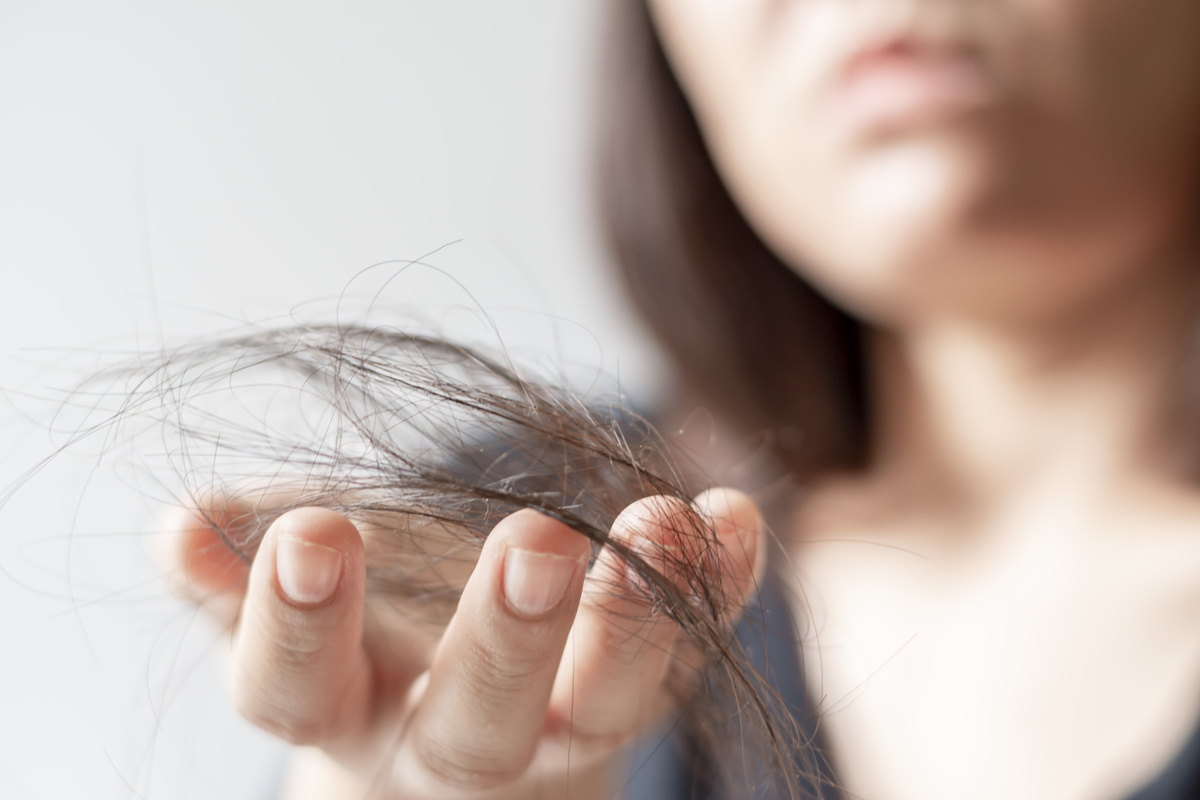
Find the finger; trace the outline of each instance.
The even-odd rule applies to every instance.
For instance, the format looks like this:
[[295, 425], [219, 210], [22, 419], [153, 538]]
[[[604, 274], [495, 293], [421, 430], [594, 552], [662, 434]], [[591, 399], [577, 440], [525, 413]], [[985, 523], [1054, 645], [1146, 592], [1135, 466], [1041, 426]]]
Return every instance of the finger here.
[[677, 642], [671, 669], [675, 684], [672, 692], [677, 696], [685, 696], [692, 691], [715, 656], [726, 657], [734, 628], [747, 602], [757, 589], [765, 563], [765, 531], [761, 515], [755, 503], [744, 494], [735, 490], [720, 488], [707, 491], [698, 496], [693, 504], [701, 514], [711, 521], [716, 546], [707, 551], [704, 558], [707, 576], [702, 583], [712, 588], [703, 602], [706, 614], [715, 612], [721, 624], [714, 639], [701, 636], [683, 636]]
[[205, 508], [178, 508], [165, 526], [168, 534], [161, 552], [162, 563], [173, 592], [202, 606], [224, 626], [232, 625], [240, 606], [249, 572], [249, 565], [236, 549], [234, 542], [238, 530], [246, 527], [246, 520], [252, 515], [249, 508], [231, 501], [212, 504]]
[[553, 680], [579, 601], [590, 550], [590, 541], [563, 524], [527, 509], [503, 519], [490, 534], [429, 671], [428, 683], [408, 731], [408, 751], [424, 774], [435, 783], [479, 790], [502, 785], [523, 773], [531, 761], [544, 726]]
[[740, 615], [746, 603], [757, 589], [765, 562], [764, 527], [761, 514], [755, 502], [742, 492], [726, 488], [714, 488], [698, 496], [692, 505], [711, 523], [718, 547], [709, 550], [707, 568], [711, 574], [719, 576], [720, 593], [717, 601], [723, 603], [722, 616], [727, 625], [733, 623]]
[[[589, 578], [582, 606], [553, 692], [552, 707], [556, 716], [569, 720], [572, 734], [609, 739], [616, 743], [634, 735], [667, 709], [670, 700], [662, 684], [675, 658], [680, 627], [656, 602], [645, 581], [635, 576], [624, 558], [610, 548], [601, 555]], [[613, 525], [613, 538], [625, 543], [685, 595], [696, 582], [718, 580], [717, 597], [726, 598], [726, 614], [735, 614], [744, 601], [748, 577], [753, 574], [760, 522], [755, 504], [739, 492], [702, 494], [693, 509], [675, 498], [657, 497], [640, 500], [625, 510]], [[710, 528], [716, 537], [712, 547], [705, 547], [697, 527]]]
[[351, 521], [325, 509], [305, 508], [285, 513], [268, 529], [254, 561], [235, 644], [233, 663], [235, 705], [248, 720], [288, 741], [299, 744], [319, 744], [367, 724], [372, 673], [362, 643], [365, 574], [362, 541]]
[[[678, 631], [676, 623], [657, 608], [646, 584], [634, 574], [631, 566], [614, 548], [605, 548], [585, 583], [584, 598], [555, 682], [551, 705], [554, 716], [568, 724], [573, 735], [626, 738], [663, 710], [660, 686], [667, 670]], [[652, 497], [635, 502], [621, 513], [612, 526], [611, 538], [624, 544], [670, 580], [676, 573], [675, 566], [685, 532], [680, 526], [690, 526], [693, 514], [684, 502], [668, 497]]]

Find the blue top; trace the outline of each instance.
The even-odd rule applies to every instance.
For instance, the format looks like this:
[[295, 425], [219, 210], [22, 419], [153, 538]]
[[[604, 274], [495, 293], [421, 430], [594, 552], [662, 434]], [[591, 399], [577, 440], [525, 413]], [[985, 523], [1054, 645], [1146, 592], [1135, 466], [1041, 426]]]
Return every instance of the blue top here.
[[[823, 756], [824, 748], [816, 710], [807, 697], [803, 669], [799, 656], [796, 629], [788, 602], [777, 580], [768, 579], [754, 604], [748, 609], [745, 622], [738, 629], [738, 637], [749, 659], [778, 694], [800, 725], [805, 740], [812, 742], [816, 751], [816, 776], [801, 782], [807, 798], [814, 800], [845, 800], [829, 762]], [[626, 790], [629, 800], [763, 800], [776, 798], [770, 787], [711, 787], [698, 783], [677, 742], [659, 740], [647, 746], [635, 756]], [[1200, 724], [1166, 770], [1127, 800], [1200, 800], [1200, 729]]]

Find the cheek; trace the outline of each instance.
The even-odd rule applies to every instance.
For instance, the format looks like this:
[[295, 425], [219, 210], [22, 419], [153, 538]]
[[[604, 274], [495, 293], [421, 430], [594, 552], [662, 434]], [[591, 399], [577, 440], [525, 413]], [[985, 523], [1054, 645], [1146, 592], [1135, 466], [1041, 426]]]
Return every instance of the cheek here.
[[770, 8], [778, 4], [779, 0], [649, 0], [648, 5], [653, 23], [673, 70], [685, 92], [707, 137], [723, 128], [720, 121], [738, 112], [739, 105], [755, 105], [756, 83], [762, 72], [756, 54], [764, 28], [772, 19]]

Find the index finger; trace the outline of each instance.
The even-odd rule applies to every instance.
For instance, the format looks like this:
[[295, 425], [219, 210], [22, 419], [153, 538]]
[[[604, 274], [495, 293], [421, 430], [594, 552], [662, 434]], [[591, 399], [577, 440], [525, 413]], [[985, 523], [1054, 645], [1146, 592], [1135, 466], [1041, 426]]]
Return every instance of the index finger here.
[[493, 788], [517, 779], [530, 765], [543, 731], [554, 677], [577, 609], [591, 549], [587, 538], [557, 521], [527, 509], [503, 519], [488, 537], [428, 673], [428, 682], [408, 730], [404, 752], [416, 761], [415, 767], [434, 785], [480, 790]]

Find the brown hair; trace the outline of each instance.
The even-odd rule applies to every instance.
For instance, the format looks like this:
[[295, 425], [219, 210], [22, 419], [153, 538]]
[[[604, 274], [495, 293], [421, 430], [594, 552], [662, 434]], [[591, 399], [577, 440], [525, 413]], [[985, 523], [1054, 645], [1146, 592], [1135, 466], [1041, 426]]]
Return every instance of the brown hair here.
[[599, 121], [598, 185], [600, 218], [633, 304], [678, 364], [684, 393], [694, 394], [742, 433], [766, 434], [779, 463], [801, 478], [825, 470], [860, 466], [867, 457], [867, 411], [860, 324], [805, 283], [764, 244], [738, 210], [717, 173], [687, 100], [669, 65], [644, 0], [620, 0], [612, 4]]
[[[291, 509], [315, 506], [333, 509], [352, 521], [371, 538], [367, 582], [370, 617], [444, 626], [452, 616], [481, 545], [499, 520], [520, 509], [535, 509], [591, 538], [594, 556], [611, 549], [627, 568], [627, 578], [600, 590], [628, 593], [680, 625], [679, 658], [663, 686], [679, 703], [677, 722], [703, 785], [753, 783], [782, 797], [799, 798], [804, 781], [821, 780], [809, 732], [801, 728], [730, 625], [739, 598], [727, 594], [727, 577], [738, 554], [723, 551], [712, 525], [693, 504], [688, 468], [674, 459], [672, 447], [649, 423], [625, 409], [618, 398], [583, 397], [570, 388], [524, 376], [503, 355], [388, 326], [298, 325], [252, 329], [224, 338], [204, 339], [121, 362], [92, 376], [62, 407], [83, 414], [74, 427], [64, 416], [65, 449], [98, 436], [107, 450], [122, 442], [134, 447], [146, 478], [164, 473], [183, 489], [169, 489], [168, 503], [190, 507], [216, 535], [211, 546], [251, 564], [269, 525]], [[670, 547], [648, 553], [608, 533], [621, 510], [644, 496], [667, 503]], [[745, 627], [768, 633], [767, 612], [750, 610]]]

